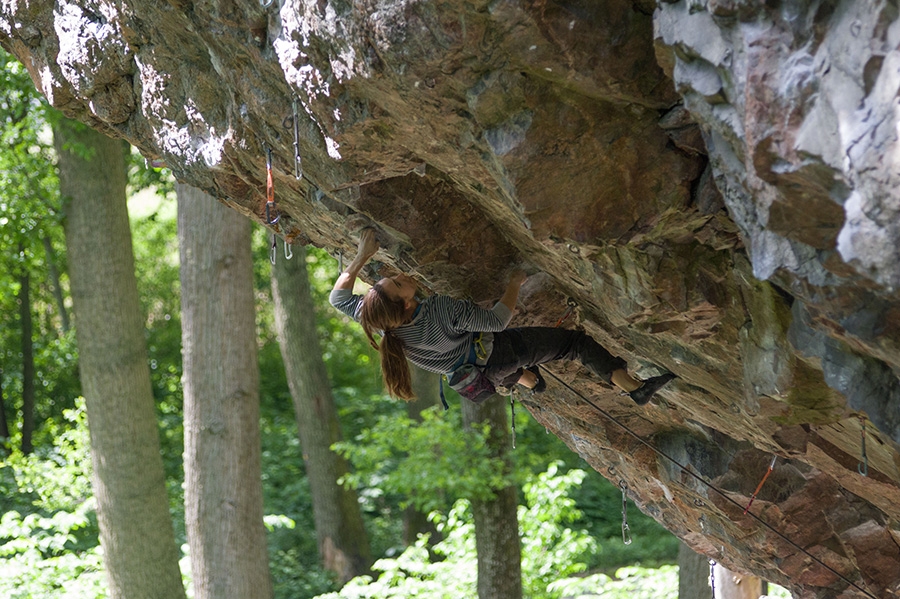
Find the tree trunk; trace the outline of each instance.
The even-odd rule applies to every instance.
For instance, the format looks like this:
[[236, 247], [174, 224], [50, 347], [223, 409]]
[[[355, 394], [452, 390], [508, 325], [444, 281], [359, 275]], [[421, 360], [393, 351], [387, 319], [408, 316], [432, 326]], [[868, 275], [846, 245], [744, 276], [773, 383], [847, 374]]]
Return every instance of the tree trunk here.
[[51, 240], [48, 236], [44, 236], [42, 240], [44, 246], [52, 290], [60, 317], [62, 332], [68, 332], [70, 325], [68, 314], [65, 304], [63, 292], [60, 279], [59, 271], [56, 264], [56, 257], [53, 249]]
[[683, 542], [679, 545], [678, 558], [679, 576], [678, 599], [707, 599], [713, 597], [709, 582], [710, 568], [707, 556], [697, 553]]
[[758, 599], [762, 593], [762, 583], [760, 579], [753, 576], [736, 573], [729, 570], [717, 563], [714, 568], [715, 594], [715, 599]]
[[[521, 564], [521, 549], [518, 532], [516, 487], [509, 486], [497, 491], [494, 499], [487, 501], [472, 501], [476, 534], [478, 594], [479, 599], [522, 599]], [[461, 400], [463, 420], [467, 427], [484, 422], [489, 423], [491, 430], [488, 443], [493, 455], [509, 460], [510, 443], [506, 412], [506, 398], [495, 395], [481, 404], [475, 404], [465, 399]]]
[[35, 425], [35, 372], [32, 317], [30, 302], [30, 275], [26, 273], [19, 277], [20, 288], [17, 300], [19, 305], [21, 337], [21, 345], [23, 370], [22, 395], [22, 411], [21, 450], [23, 454], [30, 454], [33, 450], [32, 438]]
[[332, 450], [331, 446], [343, 438], [316, 329], [315, 310], [309, 287], [305, 250], [297, 248], [291, 261], [277, 256], [272, 284], [275, 304], [275, 321], [281, 352], [294, 405], [300, 440], [312, 497], [314, 519], [320, 558], [325, 568], [336, 573], [342, 583], [367, 572], [372, 560], [356, 493], [344, 487], [337, 482], [348, 470], [347, 462]]
[[[417, 399], [406, 403], [409, 418], [417, 422], [422, 422], [421, 413], [426, 409], [440, 404], [439, 393], [440, 376], [429, 372], [410, 364], [413, 391]], [[429, 547], [441, 541], [441, 535], [434, 524], [428, 521], [427, 514], [417, 509], [413, 506], [408, 506], [404, 512], [403, 535], [403, 543], [408, 546], [415, 543], [419, 535], [425, 533], [429, 534]]]
[[179, 554], [169, 511], [144, 333], [144, 321], [139, 302], [125, 192], [126, 181], [123, 144], [84, 127], [65, 122], [56, 127], [54, 137], [58, 156], [61, 192], [67, 199], [66, 243], [68, 250], [71, 291], [76, 315], [80, 373], [88, 416], [98, 520], [111, 598], [134, 599], [152, 598], [165, 599], [185, 597], [178, 564]]
[[197, 189], [178, 184], [178, 231], [181, 265], [185, 451], [186, 521], [196, 599], [265, 599], [273, 594], [269, 571], [263, 513], [259, 419], [259, 376], [249, 221]]

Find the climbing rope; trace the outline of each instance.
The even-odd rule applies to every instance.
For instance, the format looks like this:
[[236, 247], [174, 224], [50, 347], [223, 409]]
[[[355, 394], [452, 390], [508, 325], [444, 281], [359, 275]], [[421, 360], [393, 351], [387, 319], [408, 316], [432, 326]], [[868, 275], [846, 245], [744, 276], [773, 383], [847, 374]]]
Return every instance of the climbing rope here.
[[[623, 423], [595, 403], [588, 399], [559, 377], [543, 367], [544, 372], [549, 375], [593, 408], [608, 420], [622, 429], [629, 435], [661, 457], [678, 467], [682, 472], [693, 478], [728, 502], [742, 510], [743, 506], [724, 492], [694, 472], [681, 465], [678, 461], [640, 436]], [[802, 547], [754, 513], [748, 512], [749, 516], [782, 540], [800, 552], [850, 586], [871, 599], [877, 599], [872, 593], [864, 589]], [[715, 582], [711, 579], [711, 585]]]
[[627, 483], [624, 479], [620, 479], [619, 486], [622, 492], [622, 536], [623, 544], [627, 546], [633, 542], [630, 534], [630, 528], [627, 519], [627, 497], [626, 492], [628, 487]]
[[776, 462], [777, 456], [773, 455], [772, 459], [768, 468], [762, 479], [751, 496], [748, 503], [743, 512], [744, 516], [747, 514], [751, 506], [757, 495], [766, 481], [766, 480], [773, 470]]
[[866, 426], [864, 417], [860, 416], [861, 432], [861, 461], [858, 465], [857, 469], [862, 476], [867, 477], [868, 475], [868, 461], [866, 447]]

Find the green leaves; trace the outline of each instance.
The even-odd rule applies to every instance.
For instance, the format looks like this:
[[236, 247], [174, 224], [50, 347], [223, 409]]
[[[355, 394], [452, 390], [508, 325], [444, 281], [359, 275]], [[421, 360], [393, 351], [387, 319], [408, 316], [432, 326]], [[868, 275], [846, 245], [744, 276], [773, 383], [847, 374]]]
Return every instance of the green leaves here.
[[[474, 524], [468, 501], [458, 500], [445, 518], [436, 512], [431, 515], [445, 539], [430, 549], [442, 559], [432, 562], [424, 537], [397, 557], [382, 559], [374, 563], [373, 570], [380, 573], [377, 577], [365, 576], [350, 581], [340, 592], [321, 596], [316, 599], [399, 599], [403, 598], [452, 599], [476, 596], [476, 561]], [[546, 472], [532, 477], [525, 485], [526, 506], [519, 506], [519, 520], [523, 552], [522, 570], [524, 595], [530, 599], [555, 599], [563, 596], [561, 590], [551, 588], [553, 582], [586, 569], [584, 559], [597, 550], [597, 546], [585, 531], [572, 529], [568, 525], [580, 516], [569, 493], [584, 478], [584, 471], [573, 470], [561, 475], [558, 464], [554, 463]]]
[[90, 481], [90, 458], [88, 452], [88, 435], [83, 400], [79, 400], [77, 409], [65, 411], [69, 427], [54, 427], [55, 441], [54, 445], [39, 447], [37, 454], [26, 456], [16, 452], [0, 465], [0, 495], [4, 498], [0, 506], [5, 513], [0, 521], [0, 596], [14, 598], [49, 597], [105, 597], [105, 579], [102, 568]]
[[502, 460], [490, 457], [486, 446], [487, 428], [470, 432], [464, 431], [458, 421], [445, 416], [458, 416], [458, 412], [444, 413], [432, 408], [423, 412], [423, 423], [417, 423], [405, 416], [393, 415], [380, 417], [376, 425], [364, 431], [351, 442], [336, 443], [335, 449], [353, 464], [354, 472], [344, 477], [344, 482], [355, 487], [377, 487], [387, 493], [401, 496], [401, 508], [411, 505], [424, 512], [440, 509], [456, 498], [487, 499], [493, 496], [494, 490], [508, 485]]

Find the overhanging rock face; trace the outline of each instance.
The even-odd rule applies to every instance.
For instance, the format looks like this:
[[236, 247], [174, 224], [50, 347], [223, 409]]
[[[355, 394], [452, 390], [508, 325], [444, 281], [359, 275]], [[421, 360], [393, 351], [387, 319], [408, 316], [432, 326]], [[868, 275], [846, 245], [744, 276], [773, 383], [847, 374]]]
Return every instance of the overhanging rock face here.
[[[352, 255], [354, 234], [365, 224], [379, 229], [381, 272], [409, 268], [430, 290], [483, 300], [496, 297], [510, 268], [521, 265], [534, 274], [524, 287], [517, 323], [553, 325], [565, 313], [568, 296], [578, 303], [576, 322], [645, 376], [669, 369], [679, 376], [655, 405], [638, 408], [572, 363], [551, 369], [591, 404], [554, 379], [540, 401], [525, 400], [533, 414], [674, 533], [723, 564], [790, 587], [801, 597], [896, 597], [900, 591], [900, 223], [898, 109], [900, 19], [895, 2], [754, 2], [743, 0], [560, 2], [280, 2], [241, 1], [37, 2], [2, 4], [0, 42], [26, 64], [38, 86], [59, 109], [166, 162], [179, 179], [205, 190], [258, 221], [265, 217], [265, 151], [272, 149], [280, 236]], [[746, 516], [743, 509], [776, 455], [774, 469]], [[302, 177], [295, 177], [294, 104]], [[859, 474], [865, 438], [867, 477]], [[664, 458], [620, 425], [666, 454]]]

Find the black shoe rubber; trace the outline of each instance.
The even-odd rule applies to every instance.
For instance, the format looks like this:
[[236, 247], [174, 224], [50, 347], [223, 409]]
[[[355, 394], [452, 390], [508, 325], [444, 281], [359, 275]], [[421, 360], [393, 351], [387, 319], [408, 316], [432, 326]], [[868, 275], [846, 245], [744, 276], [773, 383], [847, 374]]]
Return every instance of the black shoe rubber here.
[[643, 382], [642, 386], [634, 391], [630, 392], [629, 395], [636, 404], [641, 405], [646, 405], [655, 393], [665, 385], [676, 377], [673, 373], [667, 373], [665, 374], [650, 378]]

